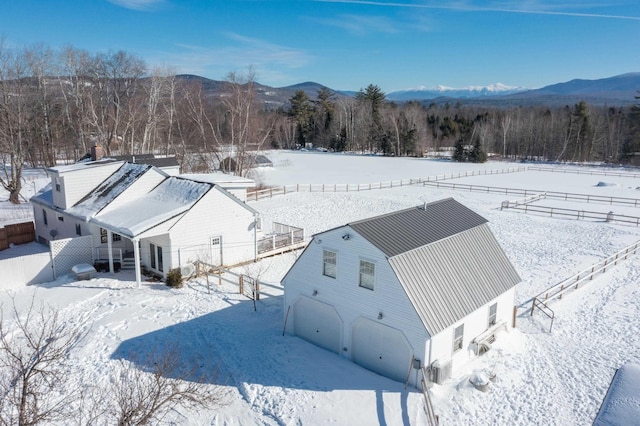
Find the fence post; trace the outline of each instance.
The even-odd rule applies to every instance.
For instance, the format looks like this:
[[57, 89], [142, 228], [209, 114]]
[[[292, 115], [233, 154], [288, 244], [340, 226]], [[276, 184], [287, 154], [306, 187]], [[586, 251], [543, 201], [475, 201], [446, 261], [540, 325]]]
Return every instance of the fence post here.
[[239, 292], [240, 294], [244, 294], [243, 289], [243, 275], [240, 275], [239, 280]]

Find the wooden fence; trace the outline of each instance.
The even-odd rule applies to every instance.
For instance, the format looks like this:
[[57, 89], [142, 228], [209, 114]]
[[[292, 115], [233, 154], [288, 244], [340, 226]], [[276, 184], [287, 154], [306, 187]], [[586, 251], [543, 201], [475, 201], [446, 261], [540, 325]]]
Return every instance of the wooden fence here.
[[260, 190], [247, 191], [247, 201], [254, 201], [294, 192], [354, 192], [375, 190], [423, 184], [426, 182], [433, 182], [474, 176], [499, 174], [521, 172], [526, 171], [527, 167], [516, 167], [518, 168], [500, 169], [490, 169], [470, 171], [439, 175], [420, 178], [413, 178], [380, 182], [376, 183], [360, 184], [297, 184], [274, 187]]
[[572, 218], [580, 220], [590, 219], [599, 220], [606, 222], [612, 222], [640, 226], [640, 217], [616, 214], [612, 212], [607, 213], [581, 210], [532, 205], [530, 204], [517, 204], [514, 202], [507, 206], [503, 201], [501, 208], [508, 208], [523, 211], [526, 213], [538, 213], [552, 217], [561, 217]]
[[530, 314], [532, 316], [537, 308], [540, 311], [551, 318], [550, 332], [553, 324], [554, 314], [548, 304], [552, 300], [560, 300], [569, 292], [576, 290], [581, 285], [604, 273], [637, 252], [640, 248], [640, 240], [628, 246], [608, 257], [595, 263], [591, 266], [574, 275], [567, 278], [552, 286], [533, 298]]
[[602, 203], [612, 205], [619, 205], [636, 207], [640, 207], [640, 199], [586, 194], [539, 190], [534, 190], [515, 188], [486, 186], [443, 182], [430, 182], [426, 181], [423, 185], [428, 186], [441, 187], [456, 190], [462, 190], [472, 192], [476, 192], [491, 193], [509, 195], [517, 195], [526, 197], [544, 193], [546, 198], [567, 201], [574, 201], [590, 203]]
[[534, 171], [553, 172], [558, 173], [581, 174], [593, 175], [608, 176], [624, 177], [635, 178], [640, 178], [640, 173], [619, 172], [613, 171], [591, 170], [563, 169], [550, 167], [536, 166], [528, 166], [528, 170]]
[[15, 245], [23, 244], [35, 241], [35, 230], [33, 221], [7, 225], [0, 229], [0, 250], [8, 249], [11, 244], [17, 244]]

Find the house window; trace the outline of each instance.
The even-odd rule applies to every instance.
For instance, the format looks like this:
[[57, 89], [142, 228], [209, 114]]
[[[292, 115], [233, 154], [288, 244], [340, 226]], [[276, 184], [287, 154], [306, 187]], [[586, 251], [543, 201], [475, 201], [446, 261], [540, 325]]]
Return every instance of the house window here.
[[465, 324], [462, 324], [454, 329], [453, 346], [453, 353], [455, 353], [462, 349], [463, 345], [464, 325]]
[[162, 247], [158, 246], [154, 244], [149, 244], [150, 252], [150, 264], [152, 269], [156, 269], [162, 272], [163, 270], [163, 256]]
[[360, 261], [359, 286], [372, 290], [374, 289], [375, 268], [375, 264], [371, 262], [363, 260]]
[[81, 229], [81, 225], [80, 224], [76, 224], [75, 226], [76, 230], [76, 234], [80, 236], [82, 235]]
[[61, 187], [60, 178], [56, 177], [55, 180], [55, 188], [57, 192], [61, 192]]
[[60, 215], [58, 215], [57, 218], [60, 222], [64, 222], [64, 216]]
[[337, 253], [332, 251], [327, 250], [323, 250], [323, 275], [333, 278], [336, 278], [337, 260]]
[[[100, 228], [101, 242], [102, 244], [107, 243], [107, 230], [103, 228]], [[112, 242], [121, 241], [121, 237], [119, 234], [113, 233], [112, 234]]]
[[489, 308], [488, 327], [494, 326], [496, 324], [497, 318], [497, 303], [493, 303]]
[[157, 256], [158, 270], [162, 272], [163, 270], [163, 254], [162, 247], [158, 246], [157, 249]]
[[150, 244], [150, 260], [151, 268], [155, 269], [156, 267], [156, 247], [154, 244]]
[[45, 226], [47, 226], [48, 225], [47, 214], [46, 210], [43, 209], [42, 211], [43, 221]]

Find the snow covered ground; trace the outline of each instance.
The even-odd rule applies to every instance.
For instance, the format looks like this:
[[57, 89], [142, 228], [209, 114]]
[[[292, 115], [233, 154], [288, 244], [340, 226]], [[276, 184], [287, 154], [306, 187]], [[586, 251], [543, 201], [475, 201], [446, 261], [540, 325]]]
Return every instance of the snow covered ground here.
[[[249, 203], [261, 213], [265, 225], [276, 221], [304, 228], [307, 236], [355, 220], [451, 196], [488, 219], [492, 230], [523, 279], [516, 289], [517, 329], [499, 337], [492, 349], [444, 384], [431, 388], [433, 404], [442, 425], [584, 425], [593, 422], [616, 368], [628, 362], [640, 364], [640, 254], [633, 257], [551, 305], [556, 314], [551, 334], [549, 319], [537, 313], [530, 317], [530, 299], [551, 285], [640, 239], [639, 228], [600, 221], [582, 221], [530, 215], [500, 208], [501, 201], [518, 197], [417, 186], [343, 193], [297, 192]], [[98, 279], [76, 283], [69, 276], [47, 284], [3, 291], [0, 300], [5, 308], [14, 302], [23, 310], [30, 302], [32, 296], [58, 307], [69, 322], [91, 326], [89, 337], [72, 354], [77, 367], [72, 380], [84, 383], [107, 383], [118, 359], [167, 342], [179, 342], [186, 363], [196, 359], [205, 371], [218, 371], [216, 382], [228, 392], [228, 405], [210, 412], [173, 412], [170, 419], [179, 424], [254, 425], [334, 424], [365, 425], [420, 425], [426, 422], [420, 392], [367, 371], [345, 359], [292, 336], [282, 336], [283, 316], [281, 279], [297, 256], [290, 252], [235, 271], [261, 274], [265, 294], [256, 306], [238, 293], [229, 275], [220, 287], [214, 278], [210, 294], [204, 278], [194, 280], [178, 291], [153, 282], [136, 289], [133, 273], [100, 274]], [[268, 154], [276, 167], [259, 171], [256, 179], [264, 185], [319, 183], [332, 184], [376, 183], [472, 170], [515, 168], [523, 164], [491, 163], [476, 165], [421, 159], [278, 151]], [[583, 193], [635, 198], [640, 196], [640, 178], [525, 171], [517, 173], [476, 176], [448, 182]], [[468, 383], [471, 374], [493, 368], [498, 378], [484, 394]], [[0, 193], [0, 219], [18, 220], [22, 212], [7, 205], [6, 196]], [[43, 183], [35, 176], [25, 188], [25, 195]], [[585, 209], [619, 210], [606, 205], [580, 205]], [[624, 214], [640, 216], [640, 209], [625, 207]]]

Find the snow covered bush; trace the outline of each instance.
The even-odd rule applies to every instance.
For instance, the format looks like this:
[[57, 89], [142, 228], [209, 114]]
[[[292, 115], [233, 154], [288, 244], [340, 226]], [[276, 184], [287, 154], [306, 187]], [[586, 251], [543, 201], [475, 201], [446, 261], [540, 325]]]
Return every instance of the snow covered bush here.
[[166, 278], [166, 285], [173, 288], [181, 288], [183, 285], [183, 280], [181, 272], [179, 268], [175, 268], [170, 270], [169, 271]]

